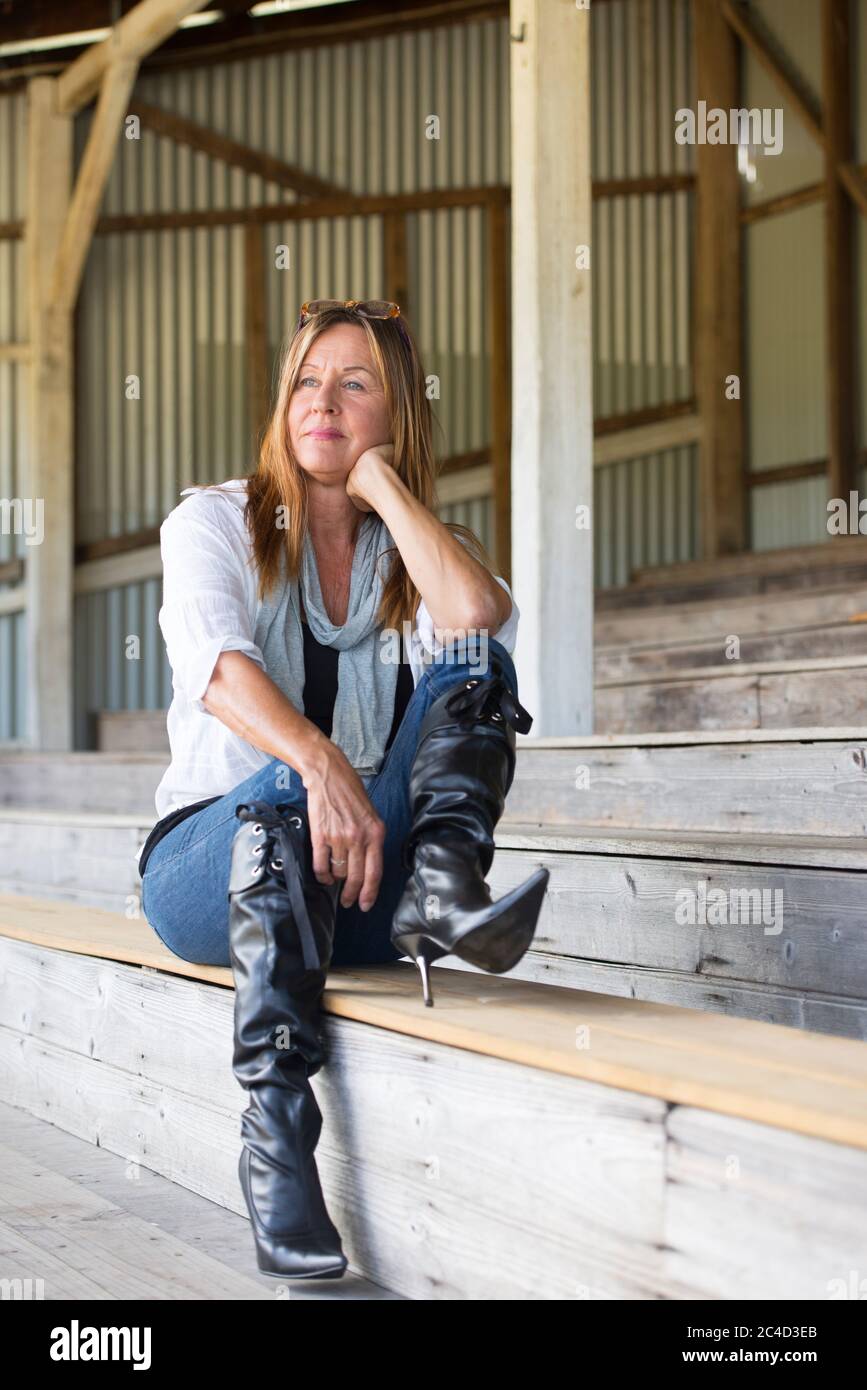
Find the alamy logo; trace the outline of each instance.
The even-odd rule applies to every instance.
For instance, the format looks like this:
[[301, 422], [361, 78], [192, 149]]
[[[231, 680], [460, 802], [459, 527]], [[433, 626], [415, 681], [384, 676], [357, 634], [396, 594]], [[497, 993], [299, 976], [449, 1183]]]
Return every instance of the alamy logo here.
[[763, 925], [764, 935], [778, 935], [783, 929], [783, 889], [732, 889], [710, 888], [707, 880], [698, 882], [697, 889], [681, 889], [676, 892], [675, 922], [679, 925]]
[[740, 108], [727, 110], [713, 107], [708, 111], [707, 101], [699, 100], [696, 112], [689, 108], [679, 108], [675, 114], [675, 141], [681, 145], [716, 145], [727, 144], [760, 148], [768, 156], [780, 155], [783, 147], [783, 108]]
[[151, 1327], [109, 1327], [81, 1326], [75, 1318], [68, 1327], [55, 1327], [51, 1333], [50, 1358], [56, 1361], [132, 1361], [134, 1370], [149, 1369], [151, 1364]]

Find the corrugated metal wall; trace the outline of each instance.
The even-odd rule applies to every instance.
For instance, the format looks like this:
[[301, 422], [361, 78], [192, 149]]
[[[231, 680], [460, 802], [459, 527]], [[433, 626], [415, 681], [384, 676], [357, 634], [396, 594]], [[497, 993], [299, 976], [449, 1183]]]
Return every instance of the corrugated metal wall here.
[[[594, 417], [605, 417], [691, 396], [693, 389], [691, 367], [692, 192], [682, 191], [596, 199], [593, 212]], [[694, 149], [674, 142], [674, 111], [694, 104], [689, 0], [619, 0], [592, 9], [592, 118], [594, 179], [608, 179], [694, 172]], [[689, 559], [697, 554], [696, 449], [691, 446], [604, 466], [595, 471], [595, 584], [602, 586], [625, 583], [635, 566]]]
[[[0, 362], [0, 497], [9, 500], [23, 497], [27, 468], [26, 447], [27, 367], [15, 362]], [[26, 738], [26, 625], [24, 612], [0, 612], [0, 741], [18, 741]], [[0, 221], [16, 221], [25, 216], [26, 100], [23, 92], [0, 96]], [[23, 247], [21, 240], [0, 240], [0, 342], [26, 342], [28, 329]], [[26, 556], [28, 549], [23, 535], [6, 530], [0, 518], [0, 563]], [[0, 583], [0, 594], [7, 595], [15, 588], [14, 584]]]
[[[753, 471], [828, 458], [827, 440], [824, 203], [814, 203], [745, 227], [745, 287], [748, 454]], [[755, 155], [756, 182], [744, 185], [747, 205], [821, 181], [824, 175], [822, 152], [751, 51], [743, 59], [743, 105], [783, 110], [784, 146], [780, 156]], [[824, 477], [816, 477], [751, 489], [752, 548], [757, 551], [826, 540], [828, 487]], [[820, 7], [816, 0], [750, 0], [760, 20], [782, 44], [817, 104], [821, 107], [821, 52]], [[850, 7], [855, 27], [855, 96], [856, 162], [867, 160], [867, 9], [862, 2]], [[867, 444], [867, 392], [863, 389], [867, 347], [863, 326], [867, 321], [867, 219], [857, 217], [857, 291], [859, 295], [861, 335], [860, 448]]]

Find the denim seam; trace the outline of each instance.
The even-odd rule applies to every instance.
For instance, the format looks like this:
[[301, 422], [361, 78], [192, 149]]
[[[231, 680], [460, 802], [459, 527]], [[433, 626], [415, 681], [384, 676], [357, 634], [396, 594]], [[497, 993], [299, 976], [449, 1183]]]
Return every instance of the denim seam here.
[[[207, 838], [210, 834], [235, 818], [236, 813], [232, 812], [211, 827], [183, 849], [176, 851], [167, 858], [163, 858], [153, 866], [153, 872], [157, 872], [161, 869], [170, 865], [177, 859], [192, 849]], [[150, 860], [145, 870], [146, 874], [151, 871]]]

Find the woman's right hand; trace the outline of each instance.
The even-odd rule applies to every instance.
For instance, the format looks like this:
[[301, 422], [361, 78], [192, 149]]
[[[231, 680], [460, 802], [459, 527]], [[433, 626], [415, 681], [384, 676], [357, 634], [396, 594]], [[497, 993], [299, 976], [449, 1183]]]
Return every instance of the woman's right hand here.
[[[338, 746], [326, 739], [326, 746], [320, 748], [316, 761], [303, 775], [312, 845], [313, 869], [318, 882], [330, 884], [337, 879], [345, 879], [340, 901], [342, 906], [349, 907], [358, 899], [360, 909], [367, 912], [376, 900], [383, 872], [383, 849], [386, 827], [370, 801], [360, 777]], [[347, 861], [333, 872], [331, 859]]]

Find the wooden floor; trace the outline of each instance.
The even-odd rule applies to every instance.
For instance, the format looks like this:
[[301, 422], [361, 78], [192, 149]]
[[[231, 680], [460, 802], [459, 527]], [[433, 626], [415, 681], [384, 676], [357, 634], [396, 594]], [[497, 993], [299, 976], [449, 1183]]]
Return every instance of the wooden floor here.
[[78, 1138], [15, 1107], [0, 1103], [0, 1192], [0, 1279], [33, 1280], [31, 1297], [52, 1300], [78, 1299], [93, 1300], [391, 1300], [399, 1297], [349, 1270], [341, 1280], [280, 1283], [258, 1273], [249, 1221], [140, 1166]]

